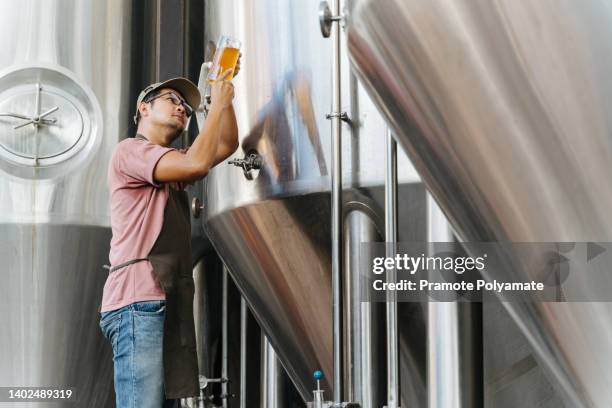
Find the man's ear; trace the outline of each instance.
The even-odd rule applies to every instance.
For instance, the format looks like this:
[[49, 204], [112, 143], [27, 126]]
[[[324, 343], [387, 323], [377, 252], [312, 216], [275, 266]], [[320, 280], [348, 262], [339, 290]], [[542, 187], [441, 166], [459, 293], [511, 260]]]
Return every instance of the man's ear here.
[[139, 107], [140, 116], [141, 118], [147, 116], [148, 116], [149, 111], [150, 109], [150, 107], [147, 103], [143, 102], [142, 101]]

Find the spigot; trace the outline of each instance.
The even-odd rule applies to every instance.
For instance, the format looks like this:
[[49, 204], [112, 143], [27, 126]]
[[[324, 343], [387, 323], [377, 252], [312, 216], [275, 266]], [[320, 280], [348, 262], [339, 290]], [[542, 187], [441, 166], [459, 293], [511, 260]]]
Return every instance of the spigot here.
[[258, 154], [256, 150], [250, 150], [243, 159], [234, 159], [229, 161], [228, 164], [232, 164], [243, 169], [244, 176], [249, 180], [253, 180], [253, 174], [250, 172], [253, 170], [259, 170], [263, 165], [263, 160]]

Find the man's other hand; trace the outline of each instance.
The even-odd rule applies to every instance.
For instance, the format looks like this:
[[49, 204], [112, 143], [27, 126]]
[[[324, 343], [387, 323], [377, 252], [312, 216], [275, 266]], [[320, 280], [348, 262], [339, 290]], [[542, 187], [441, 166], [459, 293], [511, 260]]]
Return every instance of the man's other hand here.
[[219, 108], [224, 109], [230, 106], [232, 102], [234, 95], [234, 88], [232, 83], [226, 79], [232, 73], [232, 69], [228, 69], [211, 85], [211, 103], [214, 107], [216, 104]]

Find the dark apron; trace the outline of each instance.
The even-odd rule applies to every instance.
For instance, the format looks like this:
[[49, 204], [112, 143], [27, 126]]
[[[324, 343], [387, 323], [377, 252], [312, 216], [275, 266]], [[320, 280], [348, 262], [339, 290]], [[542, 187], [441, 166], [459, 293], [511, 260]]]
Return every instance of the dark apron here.
[[164, 213], [164, 219], [161, 231], [147, 258], [135, 259], [110, 268], [111, 272], [136, 262], [147, 260], [151, 262], [156, 277], [165, 293], [166, 299], [163, 346], [164, 382], [166, 399], [172, 399], [199, 396], [200, 392], [199, 385], [193, 310], [194, 284], [192, 272], [191, 231], [188, 198], [186, 191], [179, 191], [169, 186], [169, 194]]

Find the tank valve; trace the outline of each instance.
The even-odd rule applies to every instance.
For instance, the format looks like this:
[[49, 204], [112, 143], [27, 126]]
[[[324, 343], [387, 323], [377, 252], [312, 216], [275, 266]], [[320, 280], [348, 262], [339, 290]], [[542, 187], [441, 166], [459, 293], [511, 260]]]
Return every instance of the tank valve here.
[[320, 387], [320, 381], [324, 376], [322, 371], [318, 370], [313, 373], [313, 376], [316, 381], [316, 390], [313, 391], [314, 397], [313, 408], [324, 408], [329, 406], [325, 404], [323, 395], [324, 391]]
[[250, 150], [243, 159], [234, 159], [229, 161], [228, 164], [232, 164], [243, 169], [244, 176], [249, 180], [253, 180], [253, 175], [252, 170], [260, 170], [263, 164], [263, 160], [255, 150]]
[[207, 387], [209, 383], [225, 383], [230, 381], [226, 378], [224, 377], [218, 378], [208, 378], [202, 375], [199, 375], [199, 385], [201, 390], [203, 390]]
[[323, 391], [320, 386], [320, 380], [324, 378], [323, 371], [318, 370], [313, 373], [313, 376], [316, 381], [316, 390], [313, 391], [314, 399], [312, 403], [307, 404], [309, 408], [360, 408], [359, 404], [350, 402], [342, 402], [336, 403], [328, 401], [324, 401]]
[[350, 124], [351, 123], [351, 119], [350, 118], [346, 112], [333, 112], [325, 115], [326, 119], [331, 120], [329, 119], [336, 118], [336, 117], [341, 119], [340, 120]]

